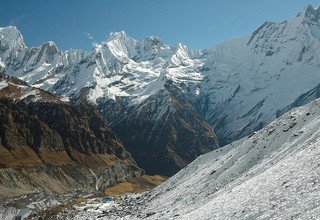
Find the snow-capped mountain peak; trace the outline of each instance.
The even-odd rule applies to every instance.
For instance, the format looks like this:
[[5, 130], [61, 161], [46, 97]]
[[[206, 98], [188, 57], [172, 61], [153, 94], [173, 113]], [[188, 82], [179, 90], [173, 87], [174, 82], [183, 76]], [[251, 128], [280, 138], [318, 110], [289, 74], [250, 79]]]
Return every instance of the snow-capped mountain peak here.
[[306, 16], [301, 16], [309, 13], [316, 14], [319, 9], [308, 7], [298, 15], [280, 23], [272, 22], [266, 22], [250, 35], [222, 43], [211, 50], [205, 51], [202, 59], [206, 59], [203, 73], [206, 83], [201, 84], [202, 91], [206, 90], [208, 93], [202, 97], [201, 108], [209, 122], [215, 125], [216, 131], [221, 138], [225, 137], [229, 138], [237, 133], [241, 135], [231, 139], [236, 139], [242, 136], [247, 129], [247, 134], [262, 127], [277, 117], [277, 111], [284, 108], [286, 104], [292, 102], [301, 94], [313, 88], [319, 83], [320, 43], [320, 27], [318, 21], [306, 22]]
[[[7, 49], [0, 51], [0, 57], [8, 74], [16, 76], [32, 85], [49, 91], [58, 95], [83, 99], [98, 106], [108, 120], [112, 120], [112, 126], [122, 125], [124, 120], [137, 126], [137, 131], [142, 130], [155, 132], [163, 128], [162, 120], [166, 122], [167, 131], [173, 144], [179, 138], [186, 139], [182, 136], [176, 138], [175, 131], [165, 118], [176, 121], [177, 129], [181, 131], [180, 125], [190, 128], [192, 138], [196, 139], [200, 137], [195, 123], [190, 119], [194, 118], [206, 121], [200, 125], [209, 128], [211, 135], [213, 126], [222, 145], [258, 130], [275, 119], [293, 103], [298, 103], [297, 98], [315, 88], [320, 82], [319, 68], [320, 58], [320, 31], [318, 15], [320, 10], [308, 6], [298, 15], [280, 23], [266, 22], [250, 35], [224, 42], [211, 49], [195, 51], [182, 44], [166, 45], [158, 38], [153, 36], [140, 40], [133, 39], [124, 32], [112, 33], [105, 42], [95, 46], [91, 52], [84, 52], [80, 50], [61, 51], [51, 42], [32, 48], [20, 47], [17, 53], [8, 52]], [[132, 141], [136, 141], [134, 146], [158, 146], [163, 150], [169, 143], [163, 143], [147, 142], [141, 133], [125, 129], [128, 133], [122, 133], [124, 138], [130, 136]], [[18, 34], [5, 35], [2, 28], [0, 34], [7, 44], [14, 44], [23, 38]], [[150, 127], [140, 124], [142, 117]], [[6, 39], [6, 35], [15, 37]], [[201, 146], [200, 143], [191, 146]], [[142, 154], [137, 150], [137, 155]]]
[[[111, 33], [106, 41], [102, 46], [101, 48], [105, 48], [110, 54], [119, 60], [128, 59], [134, 57], [136, 54], [136, 46], [137, 42], [136, 40], [132, 38], [127, 36], [127, 34], [123, 31], [119, 32], [115, 32]], [[99, 48], [99, 45], [95, 46]]]
[[[300, 12], [300, 18], [302, 18], [302, 24], [304, 24], [308, 27], [310, 35], [320, 41], [320, 7], [319, 7], [316, 9], [315, 10], [312, 6], [308, 6], [301, 14]], [[299, 18], [299, 15], [298, 16]]]
[[120, 31], [118, 32], [111, 32], [108, 37], [106, 41], [108, 41], [106, 42], [114, 40], [116, 39], [121, 40], [125, 40], [129, 38], [126, 32], [124, 31]]
[[316, 8], [315, 9], [312, 5], [308, 5], [299, 13], [298, 13], [297, 17], [300, 17], [313, 20], [316, 19], [317, 21], [319, 20], [320, 12], [320, 7]]
[[189, 51], [189, 49], [184, 45], [180, 43], [178, 44], [173, 46], [173, 52], [174, 52], [171, 58], [171, 61], [174, 66], [178, 66], [182, 65], [186, 66], [191, 64], [192, 66], [192, 58], [190, 58]]
[[12, 55], [13, 55], [19, 51], [20, 51], [26, 48], [23, 37], [19, 30], [14, 26], [7, 26], [9, 27], [0, 28], [0, 51], [4, 52], [7, 56]]
[[[52, 42], [37, 48], [25, 48], [16, 56], [11, 56], [6, 52], [0, 54], [2, 60], [6, 67], [8, 73], [16, 76], [35, 86], [43, 88], [60, 95], [84, 97], [91, 102], [98, 103], [100, 99], [108, 100], [125, 99], [128, 105], [137, 105], [163, 90], [177, 91], [187, 96], [188, 98], [217, 131], [221, 138], [228, 137], [234, 139], [259, 128], [276, 118], [278, 112], [295, 100], [301, 94], [313, 88], [318, 84], [320, 56], [320, 32], [319, 15], [320, 9], [307, 6], [300, 14], [280, 23], [266, 22], [250, 35], [225, 42], [209, 50], [193, 51], [183, 44], [166, 45], [157, 37], [151, 36], [141, 40], [137, 40], [130, 37], [124, 32], [111, 33], [105, 42], [95, 46], [91, 52], [75, 51], [60, 52]], [[11, 41], [5, 37], [7, 42]]]
[[165, 46], [163, 44], [163, 43], [159, 37], [151, 36], [146, 37], [143, 41], [143, 47], [145, 51], [147, 51], [157, 48]]
[[[187, 79], [192, 82], [194, 67], [199, 65], [199, 61], [193, 60], [190, 56], [189, 50], [185, 45], [179, 44], [172, 46], [164, 45], [158, 37], [150, 36], [140, 41], [130, 37], [124, 32], [111, 33], [106, 42], [96, 45], [90, 53], [84, 55], [78, 64], [73, 63], [73, 65], [67, 64], [63, 66], [69, 74], [59, 75], [54, 81], [55, 83], [50, 91], [62, 94], [75, 96], [79, 95], [82, 89], [86, 87], [89, 88], [87, 96], [88, 100], [94, 103], [100, 98], [115, 99], [118, 97], [125, 97], [131, 103], [139, 103], [164, 88], [165, 82], [170, 79], [178, 83]], [[198, 81], [199, 76], [194, 79]]]

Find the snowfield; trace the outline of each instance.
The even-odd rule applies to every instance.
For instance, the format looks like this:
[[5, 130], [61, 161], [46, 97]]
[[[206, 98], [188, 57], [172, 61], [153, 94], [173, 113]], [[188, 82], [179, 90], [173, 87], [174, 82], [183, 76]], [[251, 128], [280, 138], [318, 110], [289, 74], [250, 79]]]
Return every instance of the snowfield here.
[[155, 190], [145, 195], [142, 200], [146, 206], [145, 212], [157, 212], [147, 219], [292, 219], [320, 219], [320, 191], [319, 187], [320, 175], [320, 100], [316, 100], [306, 106], [298, 108], [280, 118], [249, 138], [244, 138], [225, 147], [201, 156], [188, 166]]

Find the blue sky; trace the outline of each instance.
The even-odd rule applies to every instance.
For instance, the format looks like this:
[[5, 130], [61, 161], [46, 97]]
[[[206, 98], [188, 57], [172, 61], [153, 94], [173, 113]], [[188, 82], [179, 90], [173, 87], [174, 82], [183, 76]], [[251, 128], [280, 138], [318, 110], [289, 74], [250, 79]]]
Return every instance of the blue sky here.
[[320, 0], [191, 0], [65, 0], [0, 0], [0, 26], [16, 25], [22, 33], [28, 47], [37, 46], [52, 39], [60, 49], [78, 48], [90, 50], [93, 42], [102, 42], [110, 32], [123, 30], [136, 39], [142, 39], [146, 36], [152, 35], [160, 37], [167, 44], [173, 44], [181, 42], [194, 49], [209, 48], [225, 40], [249, 34], [265, 21], [281, 21], [289, 17], [294, 16], [308, 4], [318, 7], [320, 4]]

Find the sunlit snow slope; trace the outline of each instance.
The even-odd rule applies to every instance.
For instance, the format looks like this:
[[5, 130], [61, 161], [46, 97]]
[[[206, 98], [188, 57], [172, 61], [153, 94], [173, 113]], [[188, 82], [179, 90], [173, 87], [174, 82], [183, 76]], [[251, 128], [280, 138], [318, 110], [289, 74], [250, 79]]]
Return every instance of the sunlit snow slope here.
[[201, 82], [199, 107], [209, 123], [215, 126], [215, 131], [222, 142], [229, 142], [260, 128], [277, 118], [277, 113], [291, 103], [300, 95], [312, 89], [320, 83], [319, 67], [320, 61], [320, 8], [316, 9], [309, 5], [296, 16], [280, 23], [266, 22], [249, 36], [225, 42], [210, 50], [203, 52], [202, 60], [206, 60], [202, 73], [205, 79]]
[[199, 157], [192, 163], [159, 187], [144, 197], [142, 204], [146, 206], [144, 213], [155, 213], [147, 219], [275, 219], [320, 219], [320, 213], [320, 101], [319, 99], [307, 105], [296, 109], [281, 117], [250, 137], [244, 138], [222, 148]]

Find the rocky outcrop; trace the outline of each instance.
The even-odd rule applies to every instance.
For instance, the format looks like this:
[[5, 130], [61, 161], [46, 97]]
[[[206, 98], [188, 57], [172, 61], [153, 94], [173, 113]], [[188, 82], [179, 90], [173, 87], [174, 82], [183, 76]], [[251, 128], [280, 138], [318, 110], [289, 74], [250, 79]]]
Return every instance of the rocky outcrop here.
[[[104, 113], [105, 117], [110, 119], [110, 125], [121, 138], [124, 142], [125, 147], [133, 155], [139, 166], [146, 170], [150, 174], [158, 174], [171, 176], [184, 167], [200, 155], [215, 149], [219, 146], [217, 138], [209, 124], [200, 116], [195, 108], [182, 96], [176, 96], [167, 90], [162, 90], [161, 92], [151, 97], [138, 106], [129, 108], [120, 100], [111, 104], [109, 103], [100, 109], [107, 109]], [[112, 109], [107, 108], [112, 105]]]
[[[122, 143], [99, 115], [98, 111], [81, 103], [76, 105], [63, 103], [59, 98], [41, 90], [32, 88], [16, 79], [5, 75], [0, 75], [2, 85], [7, 84], [0, 89], [0, 190], [0, 198], [43, 190], [50, 192], [68, 192], [78, 188], [93, 189], [103, 189], [107, 186], [143, 174], [143, 170], [139, 169], [132, 157], [124, 148]], [[30, 95], [23, 94], [27, 90]]]

